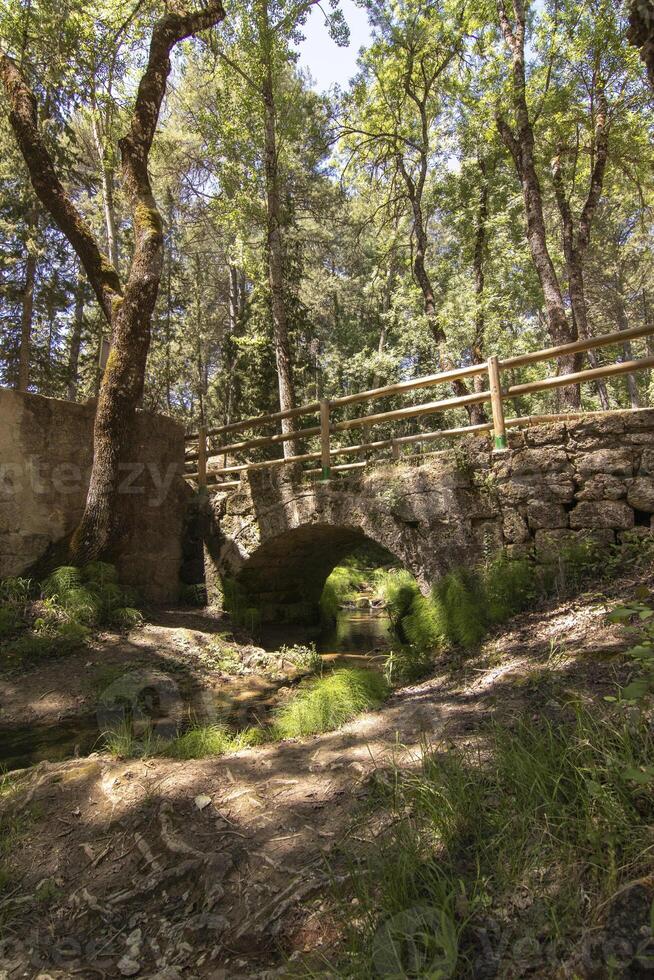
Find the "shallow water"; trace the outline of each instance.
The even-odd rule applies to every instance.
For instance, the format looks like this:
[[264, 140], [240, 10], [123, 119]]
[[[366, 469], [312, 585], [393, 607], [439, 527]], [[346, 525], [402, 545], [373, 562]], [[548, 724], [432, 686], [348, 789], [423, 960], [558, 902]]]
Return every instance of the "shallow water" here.
[[[154, 720], [160, 733], [169, 738], [193, 714], [212, 722], [222, 720], [235, 729], [265, 721], [269, 713], [290, 691], [288, 678], [276, 679], [261, 675], [234, 676], [222, 686], [218, 694], [203, 695], [199, 702], [177, 687], [175, 696], [165, 691], [166, 706]], [[380, 667], [391, 644], [391, 632], [389, 618], [382, 610], [341, 610], [334, 626], [317, 634], [307, 630], [276, 627], [268, 629], [258, 642], [267, 649], [277, 649], [283, 644], [315, 642], [327, 670], [342, 666]], [[66, 718], [56, 724], [0, 727], [0, 768], [8, 771], [27, 767], [42, 761], [60, 761], [77, 756], [84, 756], [102, 747], [102, 732], [111, 727], [106, 710]], [[144, 726], [153, 714], [139, 704], [137, 708], [137, 722]]]

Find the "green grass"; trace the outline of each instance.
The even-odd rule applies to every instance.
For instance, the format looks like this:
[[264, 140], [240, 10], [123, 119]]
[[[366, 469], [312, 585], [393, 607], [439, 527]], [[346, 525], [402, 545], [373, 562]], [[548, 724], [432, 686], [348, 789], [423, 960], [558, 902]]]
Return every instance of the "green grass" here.
[[336, 671], [314, 681], [274, 713], [271, 727], [275, 738], [283, 739], [324, 732], [337, 728], [360, 713], [378, 707], [388, 697], [389, 689], [385, 676], [375, 671], [358, 669], [344, 669]]
[[161, 754], [172, 758], [188, 760], [220, 756], [226, 754], [262, 744], [267, 740], [267, 735], [264, 729], [255, 727], [248, 728], [238, 733], [232, 733], [225, 727], [218, 725], [208, 725], [194, 724], [191, 728], [168, 743], [161, 750]]
[[164, 743], [153, 731], [151, 727], [147, 726], [140, 732], [135, 732], [132, 723], [127, 718], [113, 729], [102, 733], [103, 746], [110, 754], [120, 758], [149, 758], [159, 753]]
[[[570, 951], [585, 929], [596, 921], [602, 908], [622, 885], [650, 871], [651, 825], [654, 819], [654, 801], [650, 786], [640, 786], [632, 777], [653, 758], [654, 737], [644, 717], [628, 719], [580, 709], [565, 722], [536, 724], [526, 716], [512, 731], [495, 725], [487, 733], [489, 751], [433, 749], [426, 752], [420, 773], [409, 775], [398, 771], [380, 806], [388, 810], [392, 829], [376, 841], [354, 879], [358, 904], [358, 929], [349, 937], [349, 969], [335, 975], [362, 978], [376, 975], [374, 961], [385, 923], [401, 922], [408, 909], [425, 908], [441, 925], [422, 940], [420, 969], [392, 975], [409, 977], [432, 975], [426, 965], [443, 958], [444, 936], [456, 965], [442, 976], [467, 976], [477, 950], [475, 927], [489, 917], [502, 921], [507, 950], [522, 937], [544, 933]], [[391, 958], [404, 963], [410, 945], [400, 929]]]
[[392, 571], [379, 574], [379, 586], [395, 631], [403, 648], [393, 653], [394, 665], [389, 665], [397, 678], [411, 679], [424, 671], [428, 654], [444, 649], [473, 650], [480, 645], [490, 628], [533, 606], [535, 601], [556, 595], [569, 595], [580, 591], [586, 583], [606, 580], [626, 569], [638, 571], [654, 560], [654, 539], [626, 535], [622, 543], [607, 548], [590, 538], [569, 544], [554, 558], [538, 562], [533, 556], [514, 558], [502, 553], [476, 568], [454, 570], [444, 575], [434, 586], [429, 596], [423, 596], [415, 579], [406, 571]]
[[378, 573], [377, 580], [379, 593], [384, 603], [392, 623], [397, 629], [400, 625], [402, 620], [409, 612], [412, 602], [421, 593], [417, 581], [407, 570], [390, 570], [390, 571]]
[[345, 564], [334, 568], [325, 583], [320, 601], [320, 610], [322, 622], [329, 623], [335, 621], [339, 610], [345, 602], [355, 600], [357, 596], [357, 589], [366, 583], [368, 577], [365, 572], [354, 564]]
[[61, 566], [39, 585], [25, 579], [6, 579], [0, 582], [0, 664], [6, 668], [17, 668], [35, 663], [47, 657], [57, 657], [77, 652], [84, 647], [93, 630], [105, 627], [129, 629], [142, 622], [142, 614], [134, 607], [135, 597], [131, 590], [120, 585], [115, 567], [103, 562], [94, 562], [82, 567]]

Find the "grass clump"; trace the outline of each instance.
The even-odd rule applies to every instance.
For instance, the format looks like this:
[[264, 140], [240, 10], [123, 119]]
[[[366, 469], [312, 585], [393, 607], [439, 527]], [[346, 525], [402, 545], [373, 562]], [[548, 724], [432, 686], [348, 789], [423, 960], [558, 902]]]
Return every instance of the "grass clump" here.
[[283, 645], [276, 653], [277, 658], [282, 662], [289, 662], [299, 671], [311, 673], [321, 673], [323, 666], [322, 656], [317, 652], [315, 644], [312, 643], [307, 645], [303, 644], [294, 644], [290, 646]]
[[232, 736], [225, 727], [218, 725], [197, 725], [175, 738], [164, 747], [162, 751], [168, 757], [187, 760], [225, 755], [232, 747]]
[[[426, 967], [439, 953], [424, 935], [422, 970], [398, 972], [394, 976], [468, 976], [478, 949], [478, 928], [490, 916], [503, 922], [503, 947], [509, 955], [516, 942], [528, 935], [546, 935], [555, 956], [568, 957], [583, 933], [622, 886], [648, 872], [654, 804], [651, 792], [628, 778], [651, 760], [654, 738], [646, 718], [626, 720], [580, 709], [555, 725], [546, 721], [536, 726], [526, 715], [512, 731], [498, 726], [488, 729], [486, 750], [427, 751], [420, 773], [408, 776], [399, 772], [383, 803], [393, 816], [392, 829], [377, 840], [368, 856], [366, 872], [353, 877], [359, 900], [358, 921], [364, 923], [363, 935], [351, 936], [351, 976], [377, 976], [380, 939], [388, 923], [398, 922], [410, 910], [428, 910], [439, 925], [435, 939], [450, 933], [449, 950], [457, 953], [450, 972], [433, 975]], [[396, 936], [393, 957], [397, 963], [406, 963], [408, 937]], [[547, 975], [558, 975], [561, 962], [549, 962]]]
[[379, 592], [392, 623], [396, 629], [400, 626], [403, 619], [409, 612], [414, 598], [421, 594], [417, 581], [407, 570], [392, 570], [378, 574], [378, 584]]
[[134, 605], [135, 599], [132, 592], [119, 584], [117, 571], [113, 565], [97, 561], [81, 567], [61, 566], [39, 585], [20, 578], [6, 579], [0, 582], [0, 663], [6, 667], [20, 667], [48, 656], [60, 656], [76, 652], [83, 648], [92, 631], [104, 627], [131, 628], [142, 622], [142, 615]]
[[388, 683], [383, 675], [377, 671], [352, 668], [338, 670], [314, 681], [300, 692], [289, 702], [278, 709], [273, 715], [272, 732], [274, 737], [283, 739], [329, 731], [337, 728], [360, 713], [378, 707], [385, 700], [389, 692]]
[[154, 732], [151, 725], [147, 725], [139, 732], [135, 729], [131, 720], [126, 718], [121, 721], [116, 727], [107, 731], [102, 734], [105, 749], [112, 755], [121, 758], [149, 758], [157, 754], [161, 749], [163, 742]]
[[223, 725], [211, 725], [193, 724], [189, 729], [162, 747], [161, 754], [172, 758], [185, 760], [215, 757], [263, 744], [267, 741], [267, 732], [262, 728], [253, 726], [236, 733], [231, 732]]

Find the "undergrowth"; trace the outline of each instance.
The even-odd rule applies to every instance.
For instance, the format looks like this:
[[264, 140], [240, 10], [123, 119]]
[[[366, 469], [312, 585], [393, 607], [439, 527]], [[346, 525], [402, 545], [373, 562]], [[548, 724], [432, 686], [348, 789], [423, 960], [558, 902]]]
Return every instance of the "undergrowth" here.
[[327, 579], [324, 586], [320, 601], [320, 610], [321, 618], [324, 623], [334, 623], [338, 613], [345, 603], [356, 600], [359, 588], [367, 583], [368, 575], [353, 562], [335, 567]]
[[131, 628], [142, 621], [142, 615], [135, 606], [136, 598], [132, 591], [119, 584], [116, 567], [98, 560], [81, 567], [61, 566], [40, 584], [24, 578], [9, 578], [0, 582], [0, 665], [5, 668], [18, 667], [52, 656], [61, 656], [81, 650], [93, 631], [104, 627]]
[[[641, 715], [625, 719], [577, 708], [571, 718], [555, 723], [524, 717], [514, 728], [491, 726], [483, 754], [478, 749], [435, 746], [425, 752], [421, 771], [413, 775], [399, 770], [378, 803], [388, 812], [390, 830], [378, 837], [352, 878], [357, 906], [356, 928], [351, 929], [347, 953], [334, 976], [363, 978], [381, 975], [412, 977], [481, 976], [479, 930], [489, 919], [502, 924], [496, 950], [489, 958], [513, 955], [525, 936], [537, 937], [535, 959], [519, 976], [539, 968], [538, 975], [559, 976], [560, 960], [568, 956], [584, 930], [601, 921], [602, 912], [621, 886], [650, 871], [651, 825], [654, 820], [654, 797], [631, 775], [651, 760], [654, 742], [649, 722]], [[345, 926], [349, 926], [352, 905], [348, 903]]]
[[537, 561], [533, 556], [514, 558], [503, 553], [476, 568], [454, 570], [443, 576], [434, 586], [429, 595], [423, 595], [416, 580], [406, 571], [389, 571], [380, 577], [380, 589], [401, 647], [392, 653], [386, 671], [397, 681], [414, 679], [427, 671], [435, 653], [445, 649], [467, 651], [477, 648], [490, 629], [532, 606], [534, 602], [556, 595], [570, 595], [582, 589], [586, 583], [604, 581], [627, 569], [641, 567], [654, 558], [654, 540], [627, 535], [621, 544], [609, 547], [602, 546], [591, 538], [566, 546], [557, 556]]

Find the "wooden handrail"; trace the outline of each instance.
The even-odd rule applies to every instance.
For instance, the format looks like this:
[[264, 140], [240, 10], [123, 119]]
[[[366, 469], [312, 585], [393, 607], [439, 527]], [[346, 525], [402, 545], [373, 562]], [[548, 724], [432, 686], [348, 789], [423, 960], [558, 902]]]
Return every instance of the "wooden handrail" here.
[[[654, 329], [648, 325], [610, 333], [507, 358], [498, 362], [500, 370], [512, 369], [558, 358], [567, 354], [579, 353], [652, 335]], [[486, 362], [466, 366], [414, 379], [331, 399], [329, 404], [334, 408], [403, 393], [484, 374], [489, 370]], [[315, 401], [292, 409], [250, 418], [207, 430], [207, 437], [259, 427], [281, 420], [319, 413], [320, 401]], [[187, 443], [198, 440], [198, 432], [186, 436]]]
[[[510, 398], [622, 375], [654, 367], [654, 356], [620, 362], [563, 375], [502, 387], [501, 372], [506, 369], [553, 359], [568, 353], [576, 353], [654, 334], [653, 328], [638, 327], [502, 360], [492, 355], [484, 365], [474, 365], [330, 400], [326, 400], [211, 430], [201, 430], [198, 434], [198, 452], [185, 455], [186, 464], [198, 460], [198, 472], [186, 478], [198, 480], [199, 488], [207, 485], [209, 475], [213, 479], [243, 472], [320, 460], [321, 468], [304, 471], [309, 475], [319, 474], [325, 481], [331, 477], [331, 473], [359, 468], [367, 463], [332, 465], [332, 456], [366, 454], [371, 451], [390, 448], [394, 459], [398, 459], [402, 446], [436, 440], [449, 436], [494, 431], [496, 451], [506, 448], [506, 428], [532, 424], [536, 419], [543, 421], [605, 413], [573, 413], [504, 419], [504, 402]], [[411, 405], [383, 412], [332, 422], [331, 412], [340, 406], [449, 382], [458, 379], [487, 373], [489, 388], [464, 395]], [[367, 438], [369, 428], [377, 424], [429, 415], [491, 401], [493, 421], [489, 422], [372, 441]], [[225, 456], [225, 465], [207, 470], [207, 436], [263, 425], [275, 420], [299, 416], [318, 411], [320, 424], [219, 446], [211, 454]], [[290, 457], [226, 466], [227, 454], [320, 436], [320, 449]], [[364, 429], [363, 442], [353, 446], [333, 446], [331, 436], [356, 428]], [[217, 484], [226, 488], [238, 486], [237, 480]]]

